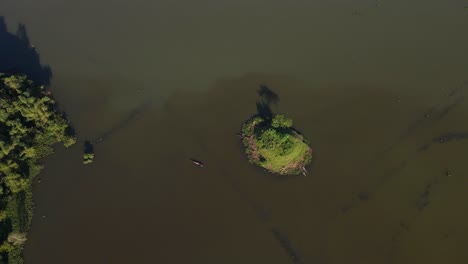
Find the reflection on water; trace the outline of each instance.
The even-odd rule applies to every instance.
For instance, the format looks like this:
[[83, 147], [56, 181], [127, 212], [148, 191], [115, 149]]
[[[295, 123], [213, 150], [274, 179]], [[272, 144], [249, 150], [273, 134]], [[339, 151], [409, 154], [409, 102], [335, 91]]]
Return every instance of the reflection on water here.
[[20, 72], [28, 75], [30, 79], [39, 84], [49, 84], [52, 73], [50, 67], [41, 65], [40, 59], [36, 49], [31, 44], [24, 24], [18, 24], [15, 34], [9, 32], [5, 21], [4, 17], [0, 15], [0, 72]]

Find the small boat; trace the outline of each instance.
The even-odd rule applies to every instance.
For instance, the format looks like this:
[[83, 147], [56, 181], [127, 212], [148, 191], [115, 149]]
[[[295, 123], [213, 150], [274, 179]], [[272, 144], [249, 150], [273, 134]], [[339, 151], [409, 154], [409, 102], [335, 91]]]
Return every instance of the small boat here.
[[195, 159], [190, 159], [193, 164], [200, 167], [204, 167], [204, 165], [201, 161], [193, 160]]
[[302, 174], [305, 176], [307, 176], [307, 171], [305, 167], [303, 167], [305, 166], [301, 167]]

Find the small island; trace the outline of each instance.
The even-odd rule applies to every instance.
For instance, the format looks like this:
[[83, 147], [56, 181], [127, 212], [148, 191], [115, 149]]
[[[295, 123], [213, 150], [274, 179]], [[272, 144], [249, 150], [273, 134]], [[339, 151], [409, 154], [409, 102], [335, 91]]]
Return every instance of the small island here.
[[94, 160], [94, 153], [84, 153], [83, 156], [83, 164], [86, 164], [84, 165], [92, 163]]
[[84, 143], [83, 163], [84, 165], [93, 163], [95, 155], [94, 152], [94, 147], [92, 143], [90, 141], [86, 140]]
[[312, 150], [308, 143], [300, 133], [293, 129], [293, 120], [280, 114], [276, 114], [268, 118], [257, 115], [248, 120], [243, 124], [241, 136], [245, 147], [245, 151], [250, 162], [260, 166], [272, 173], [282, 175], [296, 175], [302, 173], [306, 175], [307, 172], [305, 168], [312, 160]]

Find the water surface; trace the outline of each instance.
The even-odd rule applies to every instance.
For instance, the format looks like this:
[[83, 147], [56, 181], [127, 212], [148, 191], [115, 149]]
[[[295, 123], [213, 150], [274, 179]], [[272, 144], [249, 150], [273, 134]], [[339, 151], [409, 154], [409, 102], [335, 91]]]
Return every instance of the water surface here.
[[[468, 108], [466, 102], [468, 18], [462, 1], [249, 1], [60, 1], [2, 0], [0, 11], [12, 33], [19, 22], [25, 25], [30, 41], [39, 53], [42, 64], [49, 65], [52, 71], [51, 88], [82, 139], [105, 139], [95, 146], [97, 160], [90, 166], [81, 165], [81, 146], [66, 151], [60, 148], [46, 161], [41, 183], [35, 185], [36, 215], [25, 251], [26, 263], [344, 263], [465, 263], [468, 259], [465, 249], [468, 243], [466, 193], [468, 169], [465, 165]], [[272, 109], [293, 117], [296, 127], [313, 143], [314, 161], [308, 177], [277, 178], [247, 163], [236, 135], [242, 122], [256, 111], [257, 90], [262, 83], [280, 95], [279, 103]], [[207, 165], [201, 169], [189, 163], [188, 158], [202, 159]]]

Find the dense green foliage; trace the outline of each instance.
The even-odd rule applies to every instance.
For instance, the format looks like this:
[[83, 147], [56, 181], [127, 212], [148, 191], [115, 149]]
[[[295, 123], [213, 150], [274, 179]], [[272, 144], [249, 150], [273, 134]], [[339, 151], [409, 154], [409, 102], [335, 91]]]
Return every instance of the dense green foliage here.
[[84, 153], [83, 156], [83, 164], [89, 164], [93, 162], [94, 160], [94, 153]]
[[23, 75], [0, 74], [0, 263], [11, 264], [22, 263], [21, 254], [22, 247], [26, 239], [26, 234], [30, 226], [32, 215], [32, 201], [31, 184], [34, 177], [41, 171], [42, 167], [38, 162], [39, 159], [53, 153], [53, 144], [61, 142], [67, 147], [76, 143], [76, 138], [69, 132], [70, 128], [66, 119], [63, 115], [56, 111], [55, 103], [43, 87], [37, 87]]
[[312, 156], [312, 150], [302, 136], [292, 129], [293, 120], [282, 115], [277, 114], [267, 121], [257, 115], [243, 124], [242, 129], [243, 142], [250, 162], [254, 163], [263, 167], [272, 172], [283, 175], [292, 174], [298, 174], [302, 172], [302, 168], [311, 162]]
[[283, 115], [279, 114], [278, 114], [274, 116], [271, 121], [271, 126], [275, 128], [290, 128], [293, 126], [293, 122], [292, 119], [288, 118]]
[[284, 155], [288, 153], [292, 149], [293, 145], [292, 137], [286, 133], [281, 133], [274, 129], [266, 129], [257, 140], [258, 145], [260, 149], [277, 150], [279, 154]]

